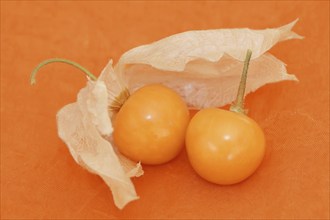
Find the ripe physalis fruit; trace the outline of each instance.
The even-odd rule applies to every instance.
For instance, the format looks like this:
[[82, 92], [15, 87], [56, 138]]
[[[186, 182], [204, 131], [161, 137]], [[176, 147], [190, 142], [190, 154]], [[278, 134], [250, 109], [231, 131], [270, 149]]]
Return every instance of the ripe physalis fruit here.
[[194, 170], [203, 178], [213, 183], [224, 185], [234, 184], [244, 180], [254, 173], [260, 164], [264, 156], [265, 150], [265, 139], [263, 131], [257, 123], [252, 119], [245, 115], [245, 111], [243, 107], [244, 101], [244, 96], [248, 65], [252, 53], [249, 49], [247, 53], [240, 85], [236, 101], [231, 107], [230, 111], [214, 108], [209, 108], [201, 110], [193, 117], [188, 127], [186, 137], [186, 146], [189, 160]]
[[115, 118], [114, 125], [114, 131], [113, 136], [115, 145], [122, 154], [135, 161], [140, 161], [144, 164], [161, 164], [169, 161], [176, 157], [184, 146], [185, 134], [188, 123], [190, 118], [188, 109], [184, 101], [177, 93], [165, 86], [160, 84], [151, 84], [143, 87], [139, 89], [130, 96], [122, 106]]

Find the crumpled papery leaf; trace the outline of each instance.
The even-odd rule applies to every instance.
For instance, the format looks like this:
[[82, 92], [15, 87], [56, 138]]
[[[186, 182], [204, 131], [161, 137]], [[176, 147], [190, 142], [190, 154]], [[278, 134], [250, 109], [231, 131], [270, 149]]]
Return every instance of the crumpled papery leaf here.
[[250, 63], [246, 90], [246, 94], [266, 84], [287, 80], [298, 80], [295, 76], [287, 73], [284, 63], [266, 52], [279, 41], [303, 38], [291, 30], [297, 20], [279, 28], [261, 30], [239, 29], [228, 29], [193, 31], [176, 34], [153, 43], [135, 48], [125, 53], [114, 68], [111, 59], [96, 82], [88, 81], [87, 86], [80, 91], [76, 102], [63, 107], [58, 113], [57, 118], [59, 136], [67, 145], [73, 157], [78, 164], [101, 177], [111, 189], [116, 206], [121, 209], [128, 203], [139, 198], [129, 177], [142, 175], [143, 171], [140, 163], [135, 163], [119, 153], [113, 144], [111, 134], [113, 129], [111, 120], [114, 116], [114, 112], [109, 108], [125, 89], [128, 89], [131, 93], [144, 85], [154, 83], [162, 83], [178, 92], [191, 108], [219, 107], [234, 101], [243, 67], [243, 61], [248, 49], [252, 50], [252, 59]]
[[63, 141], [67, 144], [71, 154], [77, 163], [91, 172], [99, 175], [111, 189], [115, 203], [118, 208], [123, 208], [129, 202], [139, 198], [136, 193], [134, 186], [129, 178], [135, 176], [139, 176], [143, 174], [142, 168], [140, 164], [133, 163], [121, 155], [114, 148], [111, 143], [101, 136], [102, 133], [109, 135], [112, 130], [112, 125], [108, 113], [107, 107], [104, 103], [108, 104], [107, 90], [103, 81], [99, 80], [95, 82], [89, 81], [86, 87], [81, 90], [78, 94], [78, 98], [77, 103], [73, 103], [65, 106], [58, 112], [57, 117], [59, 135]]
[[248, 49], [252, 49], [252, 59], [250, 63], [246, 92], [247, 94], [268, 83], [277, 82], [285, 80], [296, 80], [296, 76], [287, 74], [286, 68], [284, 63], [266, 52], [278, 42], [295, 38], [299, 39], [303, 38], [291, 30], [297, 20], [278, 28], [261, 30], [241, 29], [225, 29], [194, 31], [190, 31], [170, 36], [154, 43], [137, 47], [125, 53], [120, 59], [118, 63], [115, 67], [115, 72], [123, 78], [131, 92], [133, 92], [144, 85], [152, 83], [162, 83], [178, 92], [185, 100], [189, 106], [195, 108], [216, 107], [231, 103], [235, 99], [246, 53]]

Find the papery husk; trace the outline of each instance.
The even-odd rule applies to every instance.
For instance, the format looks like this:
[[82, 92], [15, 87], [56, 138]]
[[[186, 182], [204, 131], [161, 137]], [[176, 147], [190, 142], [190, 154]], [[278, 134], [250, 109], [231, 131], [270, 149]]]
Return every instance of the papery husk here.
[[79, 91], [77, 102], [67, 105], [60, 110], [57, 115], [58, 131], [60, 137], [67, 145], [71, 154], [77, 163], [91, 172], [99, 175], [111, 189], [114, 199], [115, 205], [121, 209], [129, 202], [138, 199], [134, 186], [131, 181], [130, 177], [143, 175], [143, 171], [140, 163], [136, 164], [123, 157], [103, 135], [110, 135], [113, 129], [108, 112], [108, 99], [107, 90], [105, 84], [101, 79], [95, 82], [88, 81], [87, 86]]
[[185, 100], [190, 108], [195, 108], [218, 107], [230, 103], [235, 99], [245, 56], [248, 49], [252, 50], [252, 59], [250, 63], [249, 73], [246, 91], [247, 94], [266, 84], [286, 80], [297, 80], [296, 76], [287, 74], [285, 64], [270, 54], [266, 52], [278, 42], [291, 39], [301, 39], [302, 37], [291, 30], [297, 20], [278, 28], [261, 30], [241, 29], [225, 29], [194, 31], [190, 31], [170, 36], [154, 43], [137, 47], [126, 52], [120, 59], [115, 67], [115, 71], [125, 82], [131, 93], [137, 89], [147, 84], [156, 83], [160, 83], [164, 84], [178, 92]]
[[113, 130], [111, 121], [121, 104], [128, 98], [128, 94], [145, 85], [155, 83], [162, 83], [178, 92], [190, 108], [219, 107], [234, 101], [243, 66], [243, 62], [247, 49], [252, 50], [252, 58], [249, 69], [246, 94], [253, 91], [266, 84], [287, 80], [298, 80], [295, 76], [287, 73], [284, 63], [266, 52], [279, 41], [303, 38], [291, 30], [297, 20], [279, 28], [261, 30], [239, 29], [229, 29], [190, 31], [170, 36], [159, 41], [132, 49], [124, 54], [114, 68], [111, 59], [96, 82], [88, 81], [87, 86], [80, 91], [76, 102], [63, 107], [57, 114], [59, 136], [67, 145], [73, 157], [78, 164], [101, 177], [111, 189], [116, 207], [121, 209], [131, 201], [139, 199], [130, 178], [140, 176], [143, 172], [141, 164], [130, 160], [118, 152], [112, 141], [111, 136]]

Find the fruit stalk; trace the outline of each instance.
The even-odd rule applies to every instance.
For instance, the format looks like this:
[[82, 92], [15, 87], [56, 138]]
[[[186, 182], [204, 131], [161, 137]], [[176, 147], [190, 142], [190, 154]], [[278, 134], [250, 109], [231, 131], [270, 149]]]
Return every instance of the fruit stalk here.
[[230, 111], [240, 113], [246, 114], [247, 112], [248, 111], [244, 109], [244, 97], [246, 85], [248, 69], [250, 60], [252, 55], [252, 51], [249, 49], [248, 48], [246, 55], [244, 63], [243, 71], [242, 73], [240, 82], [237, 95], [235, 102], [231, 105], [230, 110]]
[[42, 62], [32, 71], [30, 81], [31, 85], [34, 85], [36, 82], [36, 74], [39, 70], [42, 67], [48, 64], [56, 62], [60, 62], [68, 64], [73, 66], [81, 70], [82, 71], [89, 77], [93, 80], [97, 80], [97, 77], [95, 76], [89, 71], [85, 68], [81, 66], [81, 65], [77, 63], [66, 59], [60, 58], [53, 58], [46, 60]]

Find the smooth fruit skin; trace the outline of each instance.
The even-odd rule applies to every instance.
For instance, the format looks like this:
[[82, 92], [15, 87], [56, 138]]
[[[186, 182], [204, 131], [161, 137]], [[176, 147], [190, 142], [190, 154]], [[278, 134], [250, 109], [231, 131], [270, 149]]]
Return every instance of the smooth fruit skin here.
[[200, 110], [192, 119], [187, 129], [186, 138], [186, 147], [189, 160], [194, 170], [203, 178], [213, 183], [224, 185], [234, 184], [242, 181], [250, 176], [259, 166], [264, 156], [265, 150], [265, 139], [263, 131], [255, 121], [243, 114], [223, 110], [214, 108]]
[[189, 111], [183, 99], [174, 91], [160, 84], [152, 84], [141, 88], [131, 95], [121, 108], [115, 119], [113, 136], [115, 145], [122, 154], [135, 161], [140, 161], [144, 164], [152, 164], [152, 165], [165, 163], [177, 156], [184, 146], [185, 136], [186, 129], [190, 120]]

